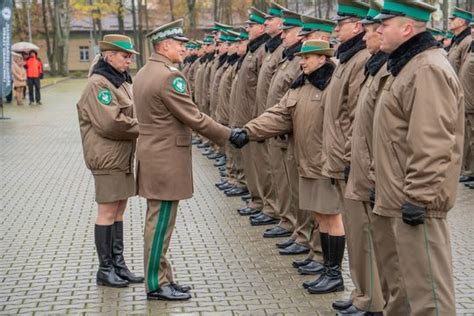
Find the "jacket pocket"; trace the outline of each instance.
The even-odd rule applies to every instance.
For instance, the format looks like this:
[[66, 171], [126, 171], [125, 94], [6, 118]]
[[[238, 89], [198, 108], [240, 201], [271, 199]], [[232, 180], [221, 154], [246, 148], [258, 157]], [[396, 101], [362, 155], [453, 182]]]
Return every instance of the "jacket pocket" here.
[[179, 147], [188, 147], [191, 145], [192, 139], [191, 141], [191, 136], [183, 135], [180, 135], [176, 136], [176, 146]]
[[405, 173], [401, 163], [400, 156], [397, 152], [395, 148], [395, 144], [392, 142], [390, 142], [390, 149], [392, 153], [392, 157], [393, 157], [391, 164], [392, 170], [397, 178], [402, 179], [405, 177]]

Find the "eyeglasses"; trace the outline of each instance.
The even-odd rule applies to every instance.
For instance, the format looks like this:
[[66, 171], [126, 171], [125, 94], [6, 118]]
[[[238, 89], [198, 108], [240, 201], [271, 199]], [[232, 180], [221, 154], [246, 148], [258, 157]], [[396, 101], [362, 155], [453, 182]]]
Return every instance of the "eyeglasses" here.
[[358, 22], [350, 19], [346, 19], [344, 20], [338, 21], [337, 24], [338, 27], [342, 27], [343, 25], [352, 23], [356, 23]]

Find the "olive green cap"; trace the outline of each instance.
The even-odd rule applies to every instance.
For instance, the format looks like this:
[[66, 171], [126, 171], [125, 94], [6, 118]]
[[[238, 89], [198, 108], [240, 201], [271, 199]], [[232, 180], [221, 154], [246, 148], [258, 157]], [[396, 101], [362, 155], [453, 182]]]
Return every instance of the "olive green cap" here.
[[264, 24], [265, 22], [266, 17], [265, 19], [266, 14], [263, 12], [254, 7], [251, 7], [248, 12], [248, 20], [244, 23], [249, 24]]
[[127, 36], [119, 34], [109, 34], [104, 36], [102, 41], [99, 41], [99, 47], [101, 52], [106, 51], [121, 51], [134, 54], [140, 54], [135, 49], [132, 42], [131, 38]]
[[445, 32], [439, 29], [435, 28], [427, 27], [429, 28], [427, 28], [430, 33], [434, 36], [438, 36], [440, 35], [444, 37], [445, 36]]
[[283, 24], [280, 28], [283, 30], [288, 29], [295, 27], [302, 27], [303, 23], [301, 19], [301, 15], [295, 12], [287, 10], [283, 10]]
[[330, 57], [334, 56], [334, 49], [330, 47], [330, 43], [326, 41], [318, 40], [310, 40], [303, 42], [300, 52], [299, 52], [294, 55], [314, 54], [323, 55]]
[[344, 20], [350, 18], [355, 18], [364, 19], [368, 13], [370, 8], [368, 4], [360, 1], [352, 0], [338, 0], [337, 11], [336, 16], [332, 19], [338, 21]]
[[473, 19], [473, 14], [470, 12], [454, 6], [451, 16], [448, 18], [453, 19], [457, 17], [465, 20], [469, 22], [471, 22]]
[[227, 31], [232, 29], [233, 28], [229, 25], [223, 24], [224, 23], [214, 22], [213, 32], [214, 31], [218, 31], [216, 32], [223, 31]]
[[204, 45], [211, 45], [215, 43], [214, 36], [209, 34], [205, 34], [205, 35], [202, 41], [203, 41]]
[[303, 24], [303, 28], [302, 29], [298, 35], [301, 36], [306, 36], [316, 31], [331, 33], [333, 32], [336, 25], [335, 21], [308, 16], [301, 15], [301, 20]]
[[152, 31], [145, 35], [154, 43], [167, 39], [173, 39], [184, 42], [188, 42], [189, 40], [183, 33], [183, 19], [179, 19], [174, 21], [160, 26], [156, 28]]
[[398, 16], [407, 17], [417, 21], [428, 22], [431, 20], [431, 14], [437, 10], [436, 7], [421, 1], [411, 0], [400, 0], [396, 1], [390, 0], [385, 0], [383, 6], [381, 13], [375, 17], [375, 19], [382, 20], [390, 19]]

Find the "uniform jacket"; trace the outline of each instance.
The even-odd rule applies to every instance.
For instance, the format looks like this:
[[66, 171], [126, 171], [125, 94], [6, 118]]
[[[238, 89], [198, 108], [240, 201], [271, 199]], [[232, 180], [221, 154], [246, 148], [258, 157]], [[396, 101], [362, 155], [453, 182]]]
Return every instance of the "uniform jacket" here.
[[235, 92], [239, 97], [235, 99], [235, 103], [231, 105], [233, 112], [231, 116], [232, 120], [230, 125], [237, 127], [241, 127], [251, 120], [255, 112], [256, 104], [256, 94], [258, 75], [265, 56], [265, 47], [264, 43], [269, 39], [269, 35], [265, 33], [257, 38], [256, 38], [249, 42], [247, 52], [240, 68], [235, 86]]
[[350, 199], [369, 202], [369, 190], [374, 190], [375, 182], [374, 184], [375, 177], [373, 173], [373, 148], [372, 144], [373, 136], [373, 120], [376, 104], [386, 80], [389, 75], [387, 68], [386, 61], [388, 56], [384, 52], [379, 52], [371, 57], [366, 64], [365, 71], [366, 77], [362, 88], [360, 92], [353, 125], [353, 134], [351, 140], [351, 166], [349, 178], [346, 188], [345, 197]]
[[123, 76], [101, 59], [95, 67], [79, 101], [77, 107], [83, 150], [86, 167], [96, 174], [133, 173], [133, 165], [136, 139], [139, 133], [133, 102], [130, 77]]
[[195, 87], [195, 75], [197, 67], [199, 64], [199, 60], [197, 57], [196, 60], [195, 60], [190, 64], [189, 69], [187, 73], [187, 78], [190, 85], [190, 90], [191, 90], [193, 94], [193, 99], [194, 97]]
[[228, 55], [224, 54], [217, 59], [215, 72], [212, 79], [212, 83], [210, 87], [210, 109], [211, 117], [216, 118], [216, 111], [218, 104], [219, 87], [220, 85], [222, 76], [228, 65], [226, 62]]
[[203, 73], [203, 76], [202, 80], [203, 80], [201, 88], [202, 89], [201, 96], [201, 100], [202, 110], [205, 114], [210, 115], [210, 92], [211, 78], [212, 70], [214, 66], [217, 59], [215, 57], [214, 59], [214, 54], [210, 54], [212, 55], [209, 55], [209, 59], [205, 66], [205, 69]]
[[205, 66], [207, 58], [207, 55], [205, 55], [198, 59], [194, 75], [194, 99], [200, 111], [204, 110], [203, 109], [201, 101], [202, 101], [202, 94], [203, 78], [205, 70]]
[[253, 117], [256, 117], [263, 113], [267, 107], [267, 103], [266, 103], [271, 81], [274, 73], [283, 58], [283, 52], [284, 48], [281, 44], [282, 40], [280, 35], [277, 35], [266, 42], [265, 45], [266, 54], [263, 62], [258, 76], [255, 113], [254, 112]]
[[405, 201], [426, 208], [428, 217], [445, 217], [455, 203], [461, 166], [464, 126], [464, 99], [461, 85], [455, 72], [429, 32], [423, 32], [408, 40], [390, 55], [388, 62], [390, 73], [375, 111], [374, 122], [374, 153], [376, 184], [376, 198], [375, 213], [383, 216], [401, 217], [401, 206]]
[[330, 83], [327, 100], [328, 106], [325, 112], [324, 147], [325, 154], [326, 159], [324, 167], [324, 172], [327, 177], [338, 179], [344, 179], [344, 169], [350, 165], [350, 140], [352, 133], [352, 126], [359, 94], [365, 77], [364, 72], [365, 65], [370, 56], [362, 39], [365, 34], [362, 33], [341, 45], [337, 52], [339, 63], [334, 72], [333, 78]]
[[26, 81], [27, 77], [26, 75], [26, 71], [22, 64], [18, 64], [17, 62], [13, 62], [12, 65], [12, 71], [13, 83], [14, 87], [22, 87], [26, 86]]
[[[279, 103], [282, 98], [289, 89], [293, 81], [297, 78], [301, 71], [301, 68], [299, 64], [301, 58], [295, 55], [295, 53], [300, 51], [302, 43], [297, 43], [286, 49], [285, 48], [282, 54], [282, 59], [276, 69], [272, 77], [268, 92], [266, 103], [266, 109], [270, 108]], [[272, 144], [282, 148], [288, 148], [289, 144], [289, 139], [287, 135], [281, 135], [275, 138]]]
[[448, 54], [448, 58], [451, 64], [458, 74], [462, 65], [466, 59], [468, 55], [468, 53], [472, 40], [470, 29], [468, 26], [465, 30], [453, 38], [452, 43], [449, 49]]
[[235, 87], [237, 76], [238, 71], [242, 60], [243, 62], [243, 57], [236, 54], [228, 59], [228, 68], [224, 71], [219, 88], [219, 95], [218, 106], [216, 115], [218, 122], [219, 122], [225, 125], [230, 125], [232, 110], [232, 105], [236, 102], [232, 100], [238, 97], [236, 93]]
[[137, 74], [133, 88], [140, 130], [137, 147], [137, 182], [139, 195], [148, 199], [173, 201], [192, 197], [193, 189], [191, 147], [192, 129], [219, 145], [224, 145], [230, 134], [230, 130], [214, 121], [206, 115], [200, 112], [192, 101], [188, 84], [178, 69], [173, 67], [171, 61], [161, 54], [153, 53], [146, 64]]
[[466, 59], [461, 68], [459, 74], [459, 78], [462, 84], [465, 97], [465, 111], [470, 114], [474, 114], [474, 40], [471, 44], [471, 47], [466, 57]]
[[300, 75], [278, 104], [266, 110], [262, 115], [246, 124], [245, 127], [248, 130], [249, 138], [257, 141], [280, 135], [293, 133], [295, 156], [300, 176], [310, 178], [322, 178], [322, 146], [323, 116], [325, 104], [324, 100], [326, 88], [331, 78], [335, 66], [330, 61], [322, 67], [318, 69], [308, 76], [304, 75]]

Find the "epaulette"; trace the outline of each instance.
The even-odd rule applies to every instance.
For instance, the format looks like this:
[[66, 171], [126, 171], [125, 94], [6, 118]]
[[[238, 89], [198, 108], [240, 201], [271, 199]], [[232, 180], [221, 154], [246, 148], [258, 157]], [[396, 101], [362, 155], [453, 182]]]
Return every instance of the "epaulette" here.
[[165, 66], [171, 71], [173, 72], [177, 72], [180, 70], [175, 67], [168, 65]]

